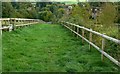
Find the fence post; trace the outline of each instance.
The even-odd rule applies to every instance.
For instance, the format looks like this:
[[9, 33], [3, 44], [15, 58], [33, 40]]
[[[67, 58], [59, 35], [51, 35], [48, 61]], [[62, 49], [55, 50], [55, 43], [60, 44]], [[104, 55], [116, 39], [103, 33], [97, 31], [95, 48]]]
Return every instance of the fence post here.
[[66, 24], [67, 27], [70, 27], [68, 26], [70, 25]]
[[7, 25], [7, 21], [5, 20], [4, 19], [5, 25]]
[[16, 25], [16, 19], [13, 19], [13, 30], [17, 29], [16, 28], [15, 23]]
[[13, 22], [11, 18], [10, 18], [9, 22], [10, 20], [9, 28], [9, 32], [13, 30]]
[[7, 26], [8, 24], [9, 27], [8, 31], [10, 32], [12, 29], [11, 27], [12, 23], [11, 25], [11, 20], [9, 18]]
[[[72, 25], [70, 25], [71, 30], [72, 29]], [[72, 35], [72, 30], [71, 33]]]
[[[82, 29], [82, 37], [84, 37], [84, 29]], [[84, 44], [84, 39], [82, 39], [82, 43]]]
[[8, 24], [7, 22], [8, 27], [10, 24], [10, 20], [7, 20]]
[[[63, 22], [62, 21], [62, 26], [65, 27], [65, 23]], [[29, 22], [30, 24], [30, 19]]]
[[[92, 33], [90, 31], [89, 40], [91, 43], [92, 41]], [[89, 50], [91, 50], [91, 45], [89, 43]], [[93, 30], [91, 29], [90, 29], [91, 31]]]
[[[72, 30], [74, 31], [74, 25], [72, 25]], [[74, 37], [74, 32], [73, 34]]]
[[17, 22], [19, 26], [20, 21], [18, 20]]
[[[105, 44], [105, 40], [106, 39], [102, 38], [102, 49], [104, 52]], [[101, 59], [103, 63], [104, 60], [104, 56], [105, 55], [101, 54]]]
[[69, 29], [71, 25], [69, 23], [68, 25]]
[[24, 24], [24, 20], [20, 20], [22, 21], [22, 24]]
[[[74, 25], [74, 31], [76, 31], [76, 27]], [[73, 33], [75, 37], [77, 36], [75, 35], [77, 34]]]
[[20, 24], [22, 24], [22, 20], [20, 20]]
[[[21, 20], [18, 20], [18, 21], [19, 26], [21, 24]], [[21, 26], [18, 27], [20, 28]]]
[[[77, 32], [79, 35], [79, 28], [77, 26]], [[78, 34], [77, 37], [78, 39]]]

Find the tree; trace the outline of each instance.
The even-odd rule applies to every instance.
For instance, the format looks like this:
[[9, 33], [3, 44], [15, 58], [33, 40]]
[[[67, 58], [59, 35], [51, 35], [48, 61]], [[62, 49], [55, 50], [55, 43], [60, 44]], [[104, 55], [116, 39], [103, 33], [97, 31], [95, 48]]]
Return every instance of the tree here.
[[118, 10], [117, 14], [117, 18], [116, 22], [119, 23], [120, 23], [120, 13], [119, 15], [120, 11], [120, 2], [116, 3], [116, 5]]
[[35, 8], [30, 8], [32, 9], [28, 10], [28, 14], [29, 14], [28, 18], [35, 18], [33, 19], [38, 18], [38, 14]]
[[11, 3], [7, 2], [3, 2], [2, 5], [2, 16], [3, 18], [7, 18], [14, 17], [14, 14], [13, 13], [15, 12]]
[[40, 12], [39, 13], [39, 19], [41, 19], [47, 22], [51, 21], [53, 16], [52, 12], [50, 11], [42, 11]]
[[103, 4], [102, 9], [102, 11], [99, 17], [99, 19], [104, 26], [105, 27], [107, 28], [108, 26], [112, 26], [115, 20], [117, 12], [114, 5], [111, 3], [109, 3], [105, 4], [107, 3]]
[[88, 3], [85, 4], [84, 2], [84, 6], [81, 6], [77, 5], [73, 6], [72, 13], [70, 14], [70, 18], [73, 18], [69, 20], [72, 21], [72, 22], [80, 25], [84, 25], [84, 26], [88, 27], [88, 24], [87, 24], [89, 20], [90, 15], [89, 12], [90, 7]]
[[65, 10], [63, 8], [59, 8], [57, 11], [58, 14], [57, 17], [59, 20], [63, 15], [64, 13], [65, 15]]

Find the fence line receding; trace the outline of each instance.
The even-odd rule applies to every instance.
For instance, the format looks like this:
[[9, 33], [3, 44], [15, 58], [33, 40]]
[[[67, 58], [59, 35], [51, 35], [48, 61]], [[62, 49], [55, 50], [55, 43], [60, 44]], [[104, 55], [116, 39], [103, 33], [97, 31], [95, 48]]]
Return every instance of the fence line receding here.
[[[100, 33], [92, 30], [93, 29], [84, 28], [86, 27], [81, 26], [71, 23], [63, 21], [62, 20], [61, 24], [68, 29], [78, 36], [82, 38], [82, 42], [86, 41], [87, 42], [89, 43], [89, 51], [91, 47], [92, 46], [98, 50], [101, 54], [101, 59], [103, 62], [104, 56], [105, 56], [115, 64], [120, 67], [120, 62], [115, 59], [103, 50], [105, 50], [105, 39], [115, 42], [116, 44], [120, 44], [120, 40], [114, 38]], [[102, 37], [102, 44], [101, 48], [96, 45], [93, 43], [92, 42], [92, 34], [96, 34], [98, 36]], [[85, 31], [88, 31], [90, 33], [89, 36], [89, 40], [86, 38], [84, 36]], [[79, 31], [81, 28], [82, 34], [79, 33]]]
[[7, 30], [11, 31], [19, 27], [25, 26], [29, 26], [29, 25], [38, 23], [42, 20], [36, 19], [32, 19], [18, 18], [0, 18], [0, 21], [2, 25], [1, 24], [0, 30]]

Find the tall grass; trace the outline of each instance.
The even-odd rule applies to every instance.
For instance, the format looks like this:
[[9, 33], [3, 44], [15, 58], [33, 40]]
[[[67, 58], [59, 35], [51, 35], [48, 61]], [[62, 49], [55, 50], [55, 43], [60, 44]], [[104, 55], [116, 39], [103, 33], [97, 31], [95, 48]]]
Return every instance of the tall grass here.
[[23, 71], [21, 72], [27, 71], [31, 71], [50, 72], [91, 72], [98, 71], [96, 72], [110, 71], [108, 72], [114, 71], [118, 71], [118, 67], [108, 60], [106, 57], [104, 62], [101, 61], [100, 54], [96, 49], [92, 48], [90, 52], [88, 48], [89, 48], [87, 43], [84, 44], [84, 46], [81, 42], [81, 38], [77, 39], [77, 38], [72, 36], [72, 33], [63, 27], [59, 25], [43, 24], [38, 24], [40, 25], [36, 25], [28, 27], [21, 28], [11, 32], [3, 32], [3, 40], [2, 38], [3, 44], [3, 71], [13, 71], [18, 72]]

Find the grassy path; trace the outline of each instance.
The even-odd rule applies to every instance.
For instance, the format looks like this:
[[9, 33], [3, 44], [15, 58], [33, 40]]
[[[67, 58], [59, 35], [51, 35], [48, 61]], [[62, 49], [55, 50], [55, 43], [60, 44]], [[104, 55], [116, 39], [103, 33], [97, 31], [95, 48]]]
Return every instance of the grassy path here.
[[80, 39], [76, 39], [76, 37], [73, 37], [71, 33], [66, 29], [59, 25], [52, 25], [46, 24], [42, 24], [40, 25], [36, 25], [28, 27], [20, 28], [22, 29], [17, 29], [16, 31], [8, 32], [3, 32], [3, 71], [45, 71], [60, 72], [69, 71], [67, 72], [76, 71], [82, 72], [87, 71], [116, 71], [118, 70], [116, 66], [107, 59], [105, 59], [105, 61], [106, 62], [102, 63], [100, 58], [100, 54], [97, 50], [93, 49], [92, 49], [91, 53], [89, 50], [88, 52], [88, 44], [82, 45]]

